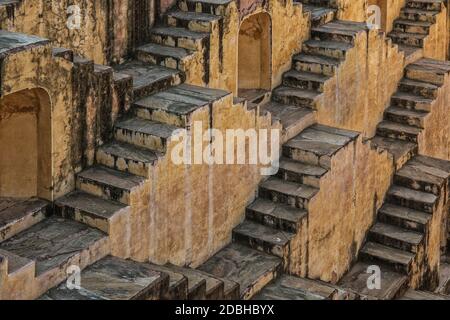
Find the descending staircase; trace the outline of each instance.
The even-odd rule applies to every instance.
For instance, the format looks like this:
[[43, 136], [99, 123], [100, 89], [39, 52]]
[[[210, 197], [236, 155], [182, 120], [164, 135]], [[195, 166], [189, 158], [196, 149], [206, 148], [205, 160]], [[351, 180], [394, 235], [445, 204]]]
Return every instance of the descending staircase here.
[[[299, 253], [293, 250], [296, 239], [308, 214], [308, 202], [319, 192], [320, 180], [331, 168], [331, 158], [357, 137], [357, 133], [314, 124], [315, 99], [323, 92], [323, 84], [333, 76], [347, 52], [352, 48], [354, 36], [364, 27], [360, 24], [333, 20], [336, 10], [329, 7], [331, 0], [303, 0], [304, 8], [312, 14], [312, 39], [304, 43], [303, 52], [293, 58], [293, 69], [284, 75], [282, 85], [273, 92], [272, 101], [260, 107], [283, 124], [285, 144], [278, 174], [261, 183], [257, 199], [247, 207], [245, 221], [233, 230], [233, 243], [219, 252], [197, 270], [169, 265], [159, 266], [110, 256], [117, 254], [128, 256], [131, 252], [118, 252], [119, 243], [114, 243], [113, 238], [122, 240], [121, 246], [133, 240], [125, 228], [133, 216], [133, 193], [145, 183], [151, 169], [166, 152], [168, 140], [175, 130], [189, 127], [191, 113], [226, 95], [223, 91], [182, 84], [186, 78], [195, 79], [195, 74], [203, 74], [198, 84], [209, 84], [210, 34], [219, 27], [227, 1], [186, 0], [179, 3], [180, 10], [168, 12], [159, 27], [153, 29], [148, 44], [137, 48], [135, 59], [115, 67], [115, 78], [133, 78], [133, 102], [131, 111], [115, 123], [113, 139], [97, 149], [95, 165], [77, 174], [77, 190], [55, 201], [54, 216], [48, 217], [51, 208], [47, 202], [36, 199], [22, 201], [0, 199], [0, 278], [6, 278], [11, 292], [27, 290], [29, 281], [37, 284], [30, 297], [42, 295], [40, 299], [234, 299], [238, 298], [279, 299], [347, 299], [360, 290], [358, 279], [366, 267], [362, 262], [356, 265], [342, 284], [343, 289], [317, 281], [303, 279], [285, 274], [293, 269]], [[409, 66], [398, 95], [393, 96], [393, 106], [388, 109], [373, 141], [380, 147], [389, 149], [396, 157], [399, 169], [385, 203], [362, 251], [361, 258], [365, 261], [377, 260], [390, 267], [382, 273], [394, 283], [380, 297], [394, 297], [404, 287], [411, 267], [423, 247], [429, 221], [439, 194], [435, 192], [447, 180], [450, 170], [447, 163], [416, 155], [418, 139], [428, 105], [440, 83], [424, 84], [422, 79], [417, 79], [417, 68], [427, 73], [430, 68], [438, 78], [448, 71], [446, 66], [426, 59]], [[67, 277], [65, 270], [73, 264], [81, 267], [82, 290], [70, 290], [64, 281]]]
[[431, 26], [437, 22], [436, 17], [441, 11], [443, 6], [445, 6], [445, 1], [441, 0], [407, 0], [405, 7], [401, 9], [399, 18], [394, 21], [394, 30], [388, 34], [393, 39], [394, 43], [398, 44], [406, 50], [411, 49], [411, 47], [423, 48], [425, 39], [429, 36]]
[[[220, 278], [230, 279], [240, 284], [240, 297], [244, 299], [292, 298], [299, 299], [348, 299], [352, 294], [319, 281], [302, 279], [284, 274], [292, 272], [298, 274], [298, 262], [302, 253], [298, 251], [298, 238], [302, 231], [308, 214], [308, 205], [312, 198], [319, 192], [320, 180], [331, 168], [331, 159], [339, 151], [358, 137], [357, 133], [316, 124], [312, 125], [316, 99], [323, 93], [323, 83], [333, 76], [340, 63], [345, 57], [346, 51], [352, 48], [352, 43], [357, 32], [364, 27], [360, 24], [337, 21], [320, 26], [320, 22], [329, 19], [324, 17], [315, 21], [316, 27], [312, 29], [313, 39], [304, 43], [304, 52], [293, 57], [293, 69], [284, 75], [283, 84], [272, 92], [272, 101], [259, 107], [262, 112], [270, 112], [273, 118], [281, 122], [283, 129], [283, 152], [278, 173], [260, 184], [257, 199], [247, 207], [245, 221], [233, 229], [233, 242], [198, 268]], [[333, 12], [326, 8], [308, 8], [314, 13]]]
[[373, 141], [374, 144], [386, 149], [394, 156], [397, 169], [401, 168], [408, 160], [418, 152], [418, 142], [428, 115], [432, 110], [433, 103], [437, 96], [439, 88], [442, 87], [445, 76], [450, 73], [450, 63], [446, 62], [429, 59], [421, 59], [405, 67], [405, 76], [400, 82], [398, 90], [392, 97], [390, 106], [386, 109], [383, 121], [377, 126], [377, 134]]
[[[369, 231], [367, 242], [360, 252], [360, 260], [341, 281], [340, 285], [361, 294], [382, 299], [391, 299], [402, 295], [418, 265], [426, 264], [426, 253], [429, 243], [428, 237], [432, 219], [443, 192], [447, 188], [450, 175], [450, 162], [417, 155], [421, 132], [424, 130], [427, 116], [432, 112], [432, 106], [445, 77], [450, 71], [450, 63], [428, 59], [422, 59], [406, 66], [405, 77], [400, 82], [398, 91], [393, 95], [390, 107], [385, 110], [384, 120], [377, 126], [377, 134], [372, 141], [377, 146], [387, 150], [393, 155], [396, 168], [393, 184], [387, 193], [384, 205], [379, 211], [377, 221]], [[369, 290], [366, 283], [368, 276], [367, 269], [370, 264], [382, 265], [383, 283], [381, 290]]]

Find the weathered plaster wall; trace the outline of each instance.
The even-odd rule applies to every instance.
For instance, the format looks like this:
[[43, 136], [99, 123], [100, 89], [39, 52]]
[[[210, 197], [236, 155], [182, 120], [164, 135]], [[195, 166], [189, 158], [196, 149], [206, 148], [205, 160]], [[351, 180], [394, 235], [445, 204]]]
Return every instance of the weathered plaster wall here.
[[342, 277], [354, 261], [365, 238], [367, 232], [375, 220], [377, 211], [383, 203], [385, 193], [390, 186], [394, 168], [391, 156], [385, 152], [380, 152], [370, 147], [370, 143], [363, 142], [361, 135], [357, 140], [349, 144], [333, 157], [331, 170], [320, 180], [320, 191], [312, 200], [309, 206], [307, 247], [308, 251], [307, 268], [307, 276], [313, 278], [335, 283]]
[[[233, 92], [236, 96], [238, 87], [238, 40], [240, 27], [245, 20], [253, 14], [266, 13], [270, 16], [271, 29], [270, 36], [272, 40], [272, 44], [269, 57], [271, 66], [270, 71], [271, 88], [274, 88], [281, 83], [282, 74], [290, 68], [293, 54], [299, 52], [303, 41], [308, 40], [310, 27], [308, 17], [301, 12], [301, 6], [295, 5], [291, 0], [284, 2], [273, 0], [261, 3], [257, 2], [249, 11], [240, 11], [235, 2], [230, 3], [225, 9], [225, 13], [222, 27], [218, 29], [219, 33], [212, 35], [212, 40], [210, 66], [210, 87], [223, 89]], [[219, 43], [221, 40], [223, 45], [214, 47], [214, 43]]]
[[[175, 264], [197, 266], [231, 241], [231, 231], [243, 218], [245, 206], [254, 198], [258, 183], [262, 177], [259, 170], [261, 166], [249, 165], [216, 165], [210, 166], [206, 164], [178, 165], [174, 164], [169, 156], [178, 143], [175, 139], [170, 145], [166, 157], [161, 160], [151, 173], [150, 181], [152, 181], [148, 211], [150, 224], [143, 227], [147, 238], [144, 242], [148, 245], [146, 253], [152, 261], [160, 263], [170, 262]], [[203, 131], [210, 127], [221, 130], [224, 134], [225, 129], [234, 129], [265, 128], [270, 127], [271, 121], [269, 117], [258, 117], [255, 110], [249, 111], [241, 104], [232, 106], [232, 96], [228, 94], [221, 99], [213, 103], [212, 107], [197, 110], [191, 121], [202, 121]]]
[[338, 19], [343, 20], [355, 21], [360, 22], [366, 21], [366, 16], [367, 0], [335, 0], [331, 2], [338, 10]]
[[72, 65], [67, 61], [60, 58], [52, 58], [50, 45], [36, 47], [7, 56], [3, 61], [2, 76], [2, 90], [1, 95], [6, 96], [13, 93], [28, 89], [37, 88], [41, 88], [47, 92], [51, 103], [52, 155], [53, 185], [53, 197], [57, 197], [66, 193], [73, 189], [73, 173], [71, 153], [72, 136], [70, 131], [74, 109], [72, 107], [72, 75], [71, 77]]
[[[115, 61], [119, 61], [128, 53], [133, 27], [130, 23], [131, 8], [128, 0], [106, 1], [108, 0], [95, 1], [77, 0], [73, 1], [65, 0], [60, 1], [28, 0], [23, 0], [18, 6], [10, 6], [9, 10], [5, 7], [0, 7], [0, 29], [5, 29], [10, 31], [36, 35], [52, 40], [55, 46], [65, 47], [72, 49], [78, 54], [94, 60], [96, 63], [105, 64]], [[80, 27], [71, 30], [66, 23], [76, 22], [75, 12], [67, 12], [68, 8], [73, 5], [80, 6]]]

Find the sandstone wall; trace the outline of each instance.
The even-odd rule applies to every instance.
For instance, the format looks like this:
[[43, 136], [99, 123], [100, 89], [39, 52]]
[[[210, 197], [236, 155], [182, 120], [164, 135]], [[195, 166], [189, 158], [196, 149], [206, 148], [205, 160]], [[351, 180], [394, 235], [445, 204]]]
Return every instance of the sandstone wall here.
[[318, 122], [326, 125], [348, 129], [360, 132], [366, 137], [372, 137], [375, 133], [376, 127], [381, 120], [385, 109], [388, 105], [392, 95], [397, 89], [398, 81], [403, 77], [404, 58], [403, 53], [399, 52], [397, 46], [392, 45], [391, 41], [382, 34], [375, 31], [360, 32], [355, 39], [355, 47], [349, 50], [344, 61], [339, 67], [335, 76], [325, 83], [324, 92], [317, 105], [318, 111]]
[[365, 238], [367, 231], [372, 225], [376, 218], [377, 211], [383, 203], [384, 196], [390, 186], [394, 168], [391, 156], [385, 152], [380, 152], [370, 147], [370, 143], [362, 142], [362, 136], [342, 149], [333, 157], [331, 169], [320, 181], [320, 190], [310, 203], [308, 219], [308, 242], [307, 277], [335, 283], [342, 277], [354, 261]]
[[446, 76], [445, 78], [444, 85], [438, 90], [437, 97], [433, 102], [431, 106], [431, 111], [425, 119], [424, 124], [424, 129], [419, 136], [419, 153], [425, 155], [446, 160], [450, 160], [450, 114], [449, 110], [450, 102], [450, 77]]
[[436, 59], [441, 60], [445, 60], [447, 56], [448, 44], [448, 24], [449, 22], [447, 9], [444, 5], [442, 11], [437, 15], [436, 19], [436, 23], [433, 24], [430, 29], [430, 33], [424, 42], [424, 57]]

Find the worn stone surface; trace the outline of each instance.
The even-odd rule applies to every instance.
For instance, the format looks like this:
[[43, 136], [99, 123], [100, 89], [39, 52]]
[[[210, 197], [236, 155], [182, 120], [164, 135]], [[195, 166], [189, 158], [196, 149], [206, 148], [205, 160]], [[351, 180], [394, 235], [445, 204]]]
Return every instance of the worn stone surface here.
[[312, 280], [283, 275], [283, 276], [267, 286], [253, 299], [256, 300], [335, 300], [333, 299], [337, 294], [337, 290], [333, 287], [319, 281]]
[[198, 268], [219, 278], [226, 278], [240, 284], [240, 297], [244, 299], [249, 299], [259, 292], [265, 285], [275, 278], [280, 270], [281, 261], [277, 258], [237, 244], [232, 244], [222, 250]]
[[35, 198], [29, 199], [24, 199], [20, 200], [11, 198], [0, 198], [0, 242], [5, 240], [15, 235], [41, 221], [49, 214], [49, 202]]
[[159, 272], [153, 270], [150, 264], [143, 263], [139, 263], [128, 260], [124, 260], [108, 256], [95, 263], [84, 270], [81, 274], [81, 290], [70, 290], [65, 283], [57, 287], [50, 290], [45, 294], [45, 298], [52, 300], [158, 300], [167, 290], [169, 283], [169, 275]]

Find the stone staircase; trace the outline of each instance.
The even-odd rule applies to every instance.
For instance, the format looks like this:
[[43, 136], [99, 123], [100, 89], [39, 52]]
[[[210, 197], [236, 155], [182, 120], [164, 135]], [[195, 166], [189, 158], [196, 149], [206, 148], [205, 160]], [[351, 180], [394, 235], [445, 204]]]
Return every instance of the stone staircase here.
[[232, 2], [231, 0], [221, 1], [180, 0], [174, 8], [163, 15], [156, 27], [151, 30], [149, 43], [137, 48], [135, 55], [139, 60], [157, 65], [179, 70], [184, 72], [189, 83], [200, 85], [208, 85], [211, 72], [210, 66], [220, 54], [220, 46], [216, 38], [221, 36], [223, 20], [228, 4]]
[[[421, 278], [426, 273], [435, 272], [431, 270], [419, 270], [421, 265], [426, 267], [432, 257], [427, 255], [430, 243], [437, 240], [430, 240], [433, 217], [439, 209], [440, 203], [449, 201], [443, 197], [448, 196], [447, 190], [450, 176], [450, 162], [418, 155], [421, 132], [424, 130], [427, 116], [432, 112], [433, 103], [446, 76], [450, 72], [449, 63], [430, 59], [421, 59], [405, 67], [405, 77], [400, 81], [399, 90], [392, 97], [391, 106], [386, 109], [384, 119], [377, 128], [377, 135], [372, 139], [373, 144], [386, 150], [393, 155], [396, 171], [393, 180], [393, 184], [387, 193], [384, 204], [378, 212], [377, 220], [368, 233], [366, 243], [360, 252], [359, 261], [340, 282], [341, 286], [367, 297], [382, 299], [390, 299], [402, 296], [410, 281], [414, 281], [414, 285], [425, 287], [432, 286], [434, 275], [428, 274], [426, 279]], [[371, 290], [367, 288], [368, 267], [373, 264], [381, 266], [383, 284], [381, 289]], [[411, 291], [408, 295], [412, 297], [417, 294]]]
[[[273, 91], [271, 102], [259, 106], [261, 112], [270, 112], [273, 119], [280, 121], [283, 129], [283, 152], [278, 173], [260, 184], [257, 199], [247, 207], [245, 221], [233, 230], [233, 243], [219, 252], [199, 268], [217, 277], [229, 279], [240, 284], [240, 297], [244, 299], [292, 298], [299, 299], [349, 299], [354, 297], [350, 292], [315, 280], [302, 279], [294, 276], [288, 276], [283, 273], [301, 274], [298, 264], [302, 253], [298, 249], [298, 239], [306, 222], [309, 201], [319, 192], [320, 180], [331, 168], [332, 157], [348, 144], [358, 137], [357, 133], [345, 130], [314, 124], [315, 101], [323, 92], [325, 82], [333, 76], [349, 50], [353, 47], [354, 36], [365, 27], [358, 23], [339, 21], [327, 22], [334, 17], [335, 9], [313, 6], [324, 3], [302, 1], [306, 9], [312, 12], [311, 18], [315, 26], [312, 30], [312, 39], [304, 43], [303, 52], [293, 57], [293, 69], [284, 74], [282, 85]], [[315, 13], [321, 17], [314, 17]]]
[[238, 299], [238, 284], [218, 279], [198, 270], [167, 265], [163, 266], [126, 260], [111, 256], [107, 256], [83, 270], [81, 274], [81, 289], [77, 290], [70, 289], [66, 282], [50, 290], [40, 297], [41, 300], [206, 300]]
[[311, 30], [311, 39], [303, 43], [303, 49], [301, 53], [294, 56], [293, 59], [292, 69], [284, 74], [282, 85], [273, 91], [272, 100], [276, 102], [291, 105], [316, 109], [315, 105], [318, 99], [324, 91], [325, 82], [335, 76], [337, 70], [346, 57], [347, 52], [353, 48], [355, 39], [358, 33], [366, 28], [364, 24], [345, 21], [333, 21], [320, 26], [313, 27]]
[[[202, 265], [199, 269], [220, 278], [230, 279], [240, 284], [240, 297], [244, 299], [250, 299], [263, 289], [267, 284], [276, 279], [284, 272], [296, 274], [300, 273], [298, 263], [301, 259], [298, 242], [308, 214], [308, 202], [319, 192], [320, 180], [331, 168], [331, 160], [333, 156], [359, 135], [357, 133], [319, 125], [313, 125], [304, 130], [286, 143], [283, 147], [283, 156], [280, 162], [280, 169], [276, 176], [271, 177], [260, 184], [257, 199], [247, 207], [245, 221], [236, 227], [233, 231], [233, 243], [222, 250]], [[302, 293], [297, 293], [300, 298]], [[295, 292], [296, 288], [290, 288]]]
[[394, 157], [397, 169], [401, 168], [406, 162], [418, 152], [418, 143], [429, 113], [432, 112], [432, 106], [434, 101], [437, 97], [439, 89], [442, 87], [445, 76], [450, 73], [450, 63], [431, 59], [421, 59], [405, 67], [405, 76], [400, 82], [398, 90], [392, 97], [390, 106], [386, 109], [383, 121], [377, 126], [377, 134], [372, 141], [375, 145], [388, 150]]
[[332, 7], [332, 3], [329, 1], [302, 0], [301, 0], [296, 0], [293, 4], [302, 4], [304, 12], [308, 12], [310, 14], [311, 26], [316, 27], [332, 21], [334, 20], [336, 16], [337, 8]]
[[406, 50], [411, 50], [411, 47], [419, 48], [423, 48], [425, 39], [429, 36], [432, 25], [436, 23], [436, 16], [441, 12], [442, 8], [446, 3], [442, 0], [434, 0], [430, 1], [426, 0], [407, 0], [405, 7], [401, 9], [399, 18], [394, 21], [394, 30], [388, 34], [393, 40], [393, 42]]

